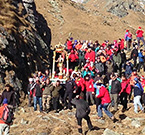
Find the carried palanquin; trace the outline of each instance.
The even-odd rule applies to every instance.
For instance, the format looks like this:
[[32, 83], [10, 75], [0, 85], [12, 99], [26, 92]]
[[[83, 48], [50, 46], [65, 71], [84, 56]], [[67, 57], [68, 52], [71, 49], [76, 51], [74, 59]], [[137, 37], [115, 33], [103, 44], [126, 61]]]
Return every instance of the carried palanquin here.
[[61, 80], [59, 81], [64, 82], [65, 82], [69, 76], [69, 63], [68, 54], [66, 50], [65, 51], [65, 46], [63, 44], [59, 43], [60, 44], [56, 45], [53, 53], [53, 61], [52, 72], [52, 76], [51, 81]]

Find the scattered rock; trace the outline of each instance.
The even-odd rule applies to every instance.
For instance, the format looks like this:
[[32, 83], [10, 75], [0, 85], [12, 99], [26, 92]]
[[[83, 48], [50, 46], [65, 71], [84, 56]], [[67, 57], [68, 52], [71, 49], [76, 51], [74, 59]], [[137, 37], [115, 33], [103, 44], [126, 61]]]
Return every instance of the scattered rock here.
[[40, 118], [43, 116], [41, 115], [39, 115], [36, 117]]
[[22, 119], [21, 120], [21, 124], [24, 125], [28, 124], [29, 122], [29, 121]]
[[128, 117], [127, 117], [123, 120], [126, 121], [131, 121], [133, 119]]
[[103, 134], [104, 135], [120, 135], [120, 134], [113, 131], [107, 128], [107, 130], [106, 128]]
[[47, 133], [39, 133], [36, 135], [50, 135]]
[[97, 119], [97, 123], [98, 122], [102, 124], [105, 124], [105, 120]]
[[19, 126], [18, 124], [14, 124], [10, 126], [11, 128], [15, 128]]
[[73, 116], [75, 116], [75, 112], [68, 112], [68, 115]]
[[26, 112], [24, 108], [21, 108], [20, 111], [24, 113]]
[[143, 124], [141, 122], [137, 120], [133, 120], [131, 123], [131, 127], [132, 126], [136, 128], [138, 128]]
[[34, 131], [34, 128], [28, 128], [30, 129], [27, 129], [25, 130], [29, 132]]
[[145, 134], [145, 127], [144, 127], [141, 132], [143, 133], [141, 134]]

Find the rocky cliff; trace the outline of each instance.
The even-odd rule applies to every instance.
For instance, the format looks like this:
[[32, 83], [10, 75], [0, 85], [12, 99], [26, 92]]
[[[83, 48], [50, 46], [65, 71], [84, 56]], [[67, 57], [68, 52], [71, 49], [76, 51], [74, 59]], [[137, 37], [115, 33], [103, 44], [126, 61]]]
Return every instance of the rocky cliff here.
[[49, 60], [50, 53], [51, 31], [49, 27], [48, 28], [47, 23], [46, 21], [42, 15], [36, 11], [36, 7], [34, 1], [32, 0], [14, 1], [4, 0], [0, 0], [0, 10], [1, 8], [0, 15], [0, 81], [1, 85], [0, 86], [2, 90], [4, 83], [10, 83], [15, 89], [19, 89], [20, 90], [24, 87], [27, 82], [28, 78], [32, 72], [34, 72], [37, 70], [42, 70], [42, 71], [50, 65]]

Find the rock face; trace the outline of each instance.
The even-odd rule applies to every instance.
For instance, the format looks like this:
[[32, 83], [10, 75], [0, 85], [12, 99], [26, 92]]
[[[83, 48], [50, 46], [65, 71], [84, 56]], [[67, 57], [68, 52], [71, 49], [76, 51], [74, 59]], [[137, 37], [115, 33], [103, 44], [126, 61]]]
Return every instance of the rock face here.
[[123, 0], [124, 1], [120, 0], [107, 0], [107, 5], [105, 6], [109, 9], [106, 11], [110, 12], [115, 15], [119, 17], [124, 17], [128, 15], [129, 14], [129, 10], [132, 10], [136, 12], [140, 12], [145, 13], [144, 6], [142, 6], [142, 2], [143, 3], [145, 2], [142, 0], [138, 2], [135, 2], [135, 0], [127, 0], [129, 1]]
[[[34, 1], [32, 0], [23, 0], [22, 3], [18, 1], [3, 3], [0, 6], [0, 7], [5, 5], [6, 4], [11, 7], [8, 11], [9, 12], [1, 16], [7, 16], [8, 13], [12, 13], [14, 17], [17, 17], [17, 19], [13, 18], [9, 18], [2, 21], [5, 21], [0, 28], [0, 84], [1, 82], [0, 89], [2, 89], [3, 88], [5, 83], [10, 83], [15, 89], [16, 90], [22, 90], [26, 86], [28, 78], [32, 72], [34, 72], [37, 70], [42, 70], [42, 71], [47, 67], [49, 67], [50, 63], [49, 59], [50, 53], [51, 32], [44, 17], [36, 11], [36, 7]], [[15, 23], [11, 23], [12, 27], [10, 28], [11, 32], [9, 32], [7, 26], [4, 24], [8, 21], [12, 21], [11, 20]], [[22, 8], [23, 11], [20, 13], [20, 9], [19, 5], [23, 5]], [[14, 7], [14, 11], [10, 9]], [[14, 27], [17, 26], [16, 30]], [[20, 23], [22, 25], [17, 25]], [[4, 12], [2, 9], [2, 13]], [[15, 14], [17, 13], [18, 15]]]

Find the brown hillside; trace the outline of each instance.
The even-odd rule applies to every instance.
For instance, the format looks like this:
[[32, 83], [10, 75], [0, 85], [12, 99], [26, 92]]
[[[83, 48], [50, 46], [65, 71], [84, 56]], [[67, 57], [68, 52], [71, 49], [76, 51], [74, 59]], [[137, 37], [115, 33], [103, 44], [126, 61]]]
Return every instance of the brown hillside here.
[[73, 2], [69, 1], [51, 0], [45, 0], [41, 1], [39, 0], [35, 0], [38, 12], [39, 12], [44, 15], [52, 32], [52, 46], [60, 41], [65, 43], [66, 38], [72, 33], [71, 37], [72, 36], [76, 39], [87, 40], [85, 39], [92, 40], [100, 40], [101, 42], [105, 39], [114, 40], [114, 39], [118, 39], [119, 37], [123, 38], [126, 29], [130, 29], [133, 34], [135, 34], [136, 29], [140, 26], [144, 29], [145, 29], [145, 17], [142, 13], [133, 11], [131, 10], [128, 11], [129, 13], [126, 17], [120, 18], [108, 12], [107, 13], [107, 8], [105, 6], [106, 2], [105, 0], [101, 1], [97, 0], [90, 0], [88, 3], [84, 4], [77, 4]]

